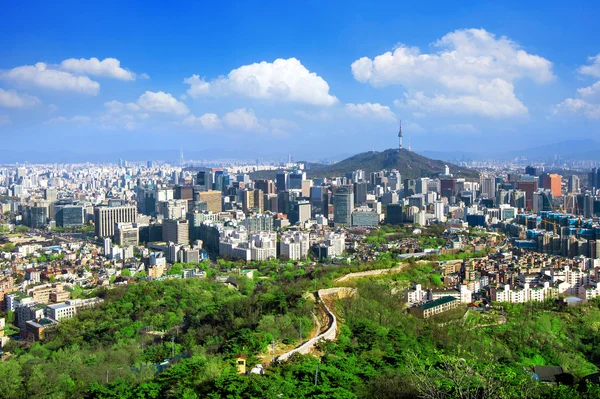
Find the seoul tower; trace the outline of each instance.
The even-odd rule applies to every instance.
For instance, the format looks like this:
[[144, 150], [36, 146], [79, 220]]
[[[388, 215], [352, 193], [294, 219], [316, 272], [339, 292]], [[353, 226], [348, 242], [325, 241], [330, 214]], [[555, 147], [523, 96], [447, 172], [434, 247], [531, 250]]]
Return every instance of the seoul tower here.
[[402, 141], [403, 134], [402, 133], [401, 121], [400, 119], [400, 124], [398, 136], [399, 138], [399, 149], [401, 150], [403, 148]]

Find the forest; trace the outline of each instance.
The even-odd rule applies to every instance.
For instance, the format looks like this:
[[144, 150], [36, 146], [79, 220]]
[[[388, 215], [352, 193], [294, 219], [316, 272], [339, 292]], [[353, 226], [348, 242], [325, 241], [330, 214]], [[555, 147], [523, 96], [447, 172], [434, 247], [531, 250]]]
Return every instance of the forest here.
[[[552, 302], [505, 306], [506, 324], [477, 328], [477, 321], [466, 323], [418, 319], [404, 312], [402, 294], [392, 290], [394, 279], [361, 279], [355, 285], [358, 295], [336, 301], [335, 310], [341, 324], [338, 339], [321, 343], [312, 355], [294, 355], [288, 362], [271, 364], [263, 356], [273, 341], [292, 346], [309, 337], [313, 323], [314, 299], [309, 294], [320, 288], [332, 286], [334, 279], [346, 273], [389, 265], [386, 259], [372, 264], [306, 268], [291, 264], [280, 266], [273, 263], [258, 265], [260, 273], [252, 279], [237, 277], [236, 287], [200, 279], [177, 279], [138, 283], [94, 292], [106, 301], [102, 307], [81, 312], [73, 319], [62, 321], [56, 329], [49, 331], [45, 342], [12, 344], [7, 350], [14, 355], [0, 363], [0, 398], [407, 398], [593, 398], [600, 394], [596, 386], [577, 383], [584, 377], [597, 372], [600, 356], [600, 303], [593, 302], [577, 307], [562, 307]], [[575, 379], [574, 385], [547, 385], [534, 381], [532, 366], [559, 365]], [[239, 375], [235, 366], [235, 355], [245, 354], [250, 367], [262, 362], [267, 366], [264, 375]], [[427, 272], [422, 268], [406, 272], [413, 276]]]

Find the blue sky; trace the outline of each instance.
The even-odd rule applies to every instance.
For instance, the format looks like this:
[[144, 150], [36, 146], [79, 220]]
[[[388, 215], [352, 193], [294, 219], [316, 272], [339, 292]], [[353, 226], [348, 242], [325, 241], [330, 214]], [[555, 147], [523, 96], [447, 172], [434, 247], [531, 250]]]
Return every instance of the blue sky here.
[[317, 159], [395, 146], [398, 120], [402, 118], [405, 134], [414, 150], [463, 151], [507, 150], [569, 139], [598, 137], [600, 117], [600, 82], [600, 50], [598, 17], [600, 10], [599, 2], [479, 2], [428, 2], [424, 5], [399, 2], [289, 2], [189, 2], [165, 7], [165, 2], [62, 2], [7, 3], [0, 15], [0, 121], [1, 148], [47, 152], [113, 154], [125, 152], [156, 151], [184, 148], [189, 153], [257, 158], [292, 153], [296, 158]]

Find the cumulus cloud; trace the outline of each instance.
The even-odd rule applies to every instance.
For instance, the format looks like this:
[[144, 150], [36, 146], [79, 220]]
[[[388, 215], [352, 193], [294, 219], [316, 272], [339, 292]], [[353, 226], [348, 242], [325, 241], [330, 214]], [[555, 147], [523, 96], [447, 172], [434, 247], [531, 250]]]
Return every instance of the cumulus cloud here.
[[205, 130], [216, 130], [221, 128], [222, 124], [220, 119], [217, 114], [211, 113], [206, 113], [198, 117], [191, 115], [185, 119], [182, 124], [193, 127], [198, 127]]
[[136, 112], [140, 110], [140, 108], [137, 104], [133, 103], [123, 103], [115, 100], [108, 102], [104, 103], [105, 108], [109, 113], [113, 113], [132, 112]]
[[587, 75], [595, 77], [600, 77], [600, 54], [588, 58], [588, 61], [592, 64], [588, 65], [585, 65], [581, 66], [578, 70], [578, 72], [584, 75]]
[[353, 116], [361, 118], [367, 118], [380, 120], [387, 121], [393, 121], [397, 119], [395, 115], [388, 106], [385, 106], [378, 103], [373, 103], [355, 104], [349, 103], [345, 105], [346, 112]]
[[32, 107], [40, 103], [40, 100], [36, 97], [25, 94], [20, 94], [13, 90], [5, 90], [0, 88], [0, 107], [13, 108], [27, 108]]
[[[527, 53], [516, 43], [505, 37], [497, 37], [483, 29], [469, 29], [450, 32], [432, 45], [438, 51], [431, 53], [422, 53], [418, 48], [400, 45], [394, 49], [372, 59], [365, 57], [356, 60], [351, 66], [354, 77], [357, 81], [370, 84], [375, 87], [383, 87], [397, 84], [403, 86], [410, 92], [423, 94], [418, 96], [431, 101], [425, 101], [427, 112], [433, 112], [439, 110], [433, 106], [440, 104], [441, 109], [449, 112], [460, 111], [465, 103], [469, 104], [470, 112], [486, 116], [517, 116], [526, 113], [528, 109], [515, 97], [513, 81], [527, 77], [538, 83], [544, 83], [554, 79], [551, 62], [540, 56]], [[419, 107], [421, 102], [412, 102], [412, 106]], [[489, 109], [498, 106], [498, 110]], [[417, 112], [424, 110], [417, 108]]]
[[77, 76], [65, 71], [49, 68], [47, 64], [40, 62], [33, 66], [29, 65], [17, 67], [7, 71], [0, 73], [0, 77], [15, 83], [38, 86], [42, 88], [65, 91], [72, 91], [90, 95], [96, 95], [100, 88], [100, 84], [92, 80], [86, 76]]
[[138, 77], [143, 78], [147, 78], [149, 77], [145, 74], [138, 75], [133, 72], [123, 68], [120, 65], [120, 61], [115, 58], [107, 58], [100, 60], [94, 57], [89, 59], [80, 58], [80, 59], [71, 58], [61, 62], [60, 68], [77, 74], [99, 76], [112, 78], [122, 80], [134, 80]]
[[454, 95], [436, 94], [432, 96], [428, 96], [422, 92], [412, 92], [406, 93], [403, 101], [397, 99], [394, 103], [397, 107], [402, 108], [417, 109], [423, 112], [430, 113], [439, 113], [465, 115], [478, 115], [495, 118], [525, 115], [529, 112], [523, 103], [516, 98], [513, 85], [501, 79], [496, 79], [490, 83], [482, 83], [479, 87], [477, 93], [460, 95]]
[[288, 59], [276, 59], [272, 64], [266, 61], [242, 66], [233, 70], [226, 76], [210, 81], [206, 81], [198, 75], [193, 75], [183, 81], [191, 86], [187, 92], [190, 96], [195, 97], [210, 95], [216, 96], [233, 94], [260, 99], [276, 100], [328, 106], [338, 103], [337, 98], [329, 93], [329, 85], [323, 78], [310, 71], [298, 60], [294, 58]]
[[[568, 98], [556, 105], [554, 112], [556, 114], [566, 113], [582, 115], [591, 119], [600, 119], [600, 80], [589, 86], [576, 89], [580, 98]], [[600, 77], [600, 54], [596, 56], [588, 58], [590, 65], [584, 65], [578, 68], [579, 74], [595, 77]]]
[[600, 104], [591, 103], [586, 101], [582, 99], [572, 98], [567, 98], [556, 106], [555, 113], [560, 113], [564, 112], [574, 114], [579, 114], [591, 119], [600, 119]]
[[157, 92], [146, 91], [145, 93], [140, 96], [137, 102], [137, 106], [143, 110], [150, 112], [166, 113], [178, 115], [185, 115], [189, 113], [188, 107], [183, 103], [174, 98], [170, 93], [166, 93], [161, 91]]
[[266, 129], [258, 120], [253, 110], [244, 108], [239, 108], [224, 115], [223, 120], [226, 125], [231, 128], [243, 130], [253, 131], [260, 132], [264, 132]]
[[590, 86], [582, 88], [579, 88], [577, 91], [581, 96], [586, 97], [591, 97], [595, 96], [600, 95], [600, 81], [598, 81]]

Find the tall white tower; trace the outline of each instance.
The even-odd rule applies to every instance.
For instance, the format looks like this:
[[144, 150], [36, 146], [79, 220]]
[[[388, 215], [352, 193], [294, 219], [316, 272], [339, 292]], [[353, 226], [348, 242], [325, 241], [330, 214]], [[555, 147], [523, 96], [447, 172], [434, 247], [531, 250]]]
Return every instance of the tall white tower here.
[[401, 149], [403, 148], [402, 141], [403, 134], [402, 132], [401, 121], [400, 119], [399, 134], [398, 132], [399, 142], [399, 149]]

